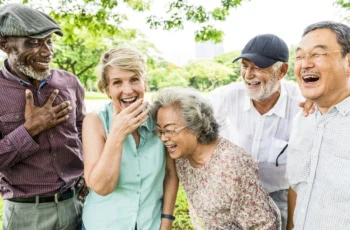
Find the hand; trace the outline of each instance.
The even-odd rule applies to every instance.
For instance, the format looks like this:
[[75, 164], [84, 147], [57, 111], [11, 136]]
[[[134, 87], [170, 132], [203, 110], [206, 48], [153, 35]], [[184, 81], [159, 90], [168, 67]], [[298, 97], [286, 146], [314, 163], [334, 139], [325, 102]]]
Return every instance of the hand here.
[[41, 107], [37, 107], [34, 105], [32, 92], [30, 90], [26, 90], [26, 94], [25, 117], [25, 121], [24, 126], [25, 128], [31, 136], [35, 136], [40, 133], [58, 125], [59, 124], [67, 120], [69, 117], [68, 113], [72, 110], [72, 108], [69, 101], [62, 102], [62, 103], [56, 106], [52, 106], [53, 103], [59, 91], [58, 90], [54, 90], [45, 104]]
[[[143, 99], [138, 99], [138, 100], [123, 110], [119, 113], [114, 115], [112, 122], [112, 126], [111, 133], [117, 134], [119, 138], [121, 134], [125, 137], [130, 134], [134, 131], [143, 123], [148, 119], [148, 115], [149, 109], [145, 107], [149, 104], [147, 101], [143, 101]], [[116, 111], [116, 109], [113, 110]]]
[[299, 103], [299, 107], [303, 108], [303, 115], [306, 117], [310, 114], [314, 113], [315, 109], [315, 103], [310, 100], [306, 100], [306, 101]]
[[84, 177], [80, 177], [75, 186], [75, 188], [78, 194], [77, 198], [79, 199], [77, 200], [83, 201], [85, 199], [89, 192], [89, 188], [87, 186], [85, 182], [85, 178]]

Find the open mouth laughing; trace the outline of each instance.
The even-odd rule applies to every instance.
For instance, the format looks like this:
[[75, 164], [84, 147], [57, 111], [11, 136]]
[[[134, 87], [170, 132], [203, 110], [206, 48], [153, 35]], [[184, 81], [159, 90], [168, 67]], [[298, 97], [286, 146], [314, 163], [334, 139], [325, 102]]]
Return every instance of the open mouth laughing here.
[[135, 97], [133, 97], [125, 98], [121, 99], [121, 102], [126, 106], [128, 106], [135, 102], [137, 99], [136, 95]]

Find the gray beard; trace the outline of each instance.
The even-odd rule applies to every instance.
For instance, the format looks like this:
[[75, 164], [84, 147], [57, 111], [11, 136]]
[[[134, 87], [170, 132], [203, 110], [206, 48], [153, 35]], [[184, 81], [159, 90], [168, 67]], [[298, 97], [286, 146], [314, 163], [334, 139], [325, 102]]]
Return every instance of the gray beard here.
[[16, 64], [16, 68], [23, 74], [31, 78], [39, 81], [43, 81], [48, 79], [50, 70], [49, 68], [47, 71], [38, 73], [38, 72], [35, 71], [32, 66], [22, 64], [17, 62]]

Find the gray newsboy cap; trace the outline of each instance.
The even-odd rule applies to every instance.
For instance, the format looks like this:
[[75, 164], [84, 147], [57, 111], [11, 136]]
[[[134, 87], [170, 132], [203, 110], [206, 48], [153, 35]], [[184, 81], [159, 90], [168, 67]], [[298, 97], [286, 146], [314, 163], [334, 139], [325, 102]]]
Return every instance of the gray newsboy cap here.
[[0, 36], [5, 37], [7, 36], [22, 37], [43, 38], [53, 33], [55, 33], [60, 36], [64, 36], [58, 24], [50, 17], [46, 14], [37, 10], [31, 8], [22, 4], [8, 4], [0, 8]]

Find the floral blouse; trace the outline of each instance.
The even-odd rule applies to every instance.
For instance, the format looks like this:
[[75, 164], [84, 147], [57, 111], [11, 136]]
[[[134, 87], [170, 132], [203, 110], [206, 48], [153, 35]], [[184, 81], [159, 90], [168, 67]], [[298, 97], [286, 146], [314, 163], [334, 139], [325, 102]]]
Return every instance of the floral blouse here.
[[209, 161], [203, 166], [199, 168], [193, 168], [190, 164], [188, 158], [180, 158], [176, 160], [176, 167], [179, 178], [187, 196], [192, 224], [196, 230], [215, 230], [213, 229], [234, 230], [258, 229], [279, 230], [281, 223], [279, 210], [272, 200], [259, 183], [258, 170], [256, 163], [250, 155], [246, 154], [244, 150], [225, 139], [222, 137]]

